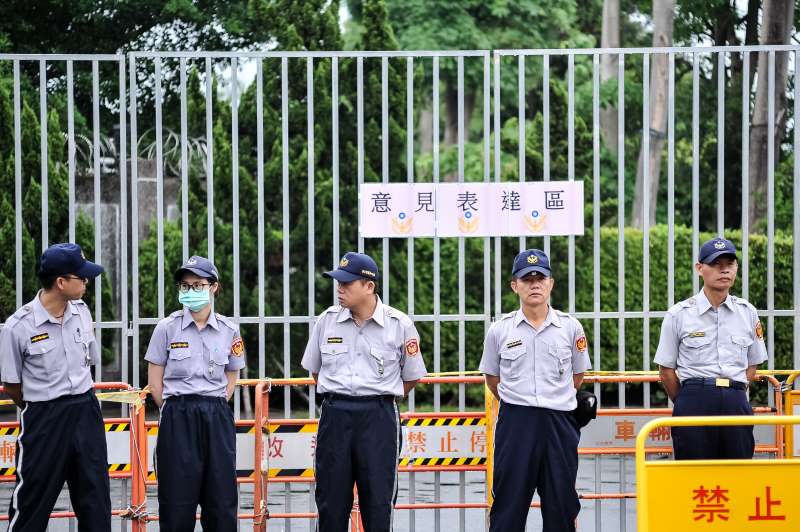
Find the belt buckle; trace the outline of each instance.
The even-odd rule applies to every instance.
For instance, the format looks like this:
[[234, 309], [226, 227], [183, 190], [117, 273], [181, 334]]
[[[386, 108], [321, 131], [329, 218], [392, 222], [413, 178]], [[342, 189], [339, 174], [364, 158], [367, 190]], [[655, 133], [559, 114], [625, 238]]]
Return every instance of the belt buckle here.
[[717, 378], [714, 384], [718, 387], [730, 387], [730, 380], [725, 378]]

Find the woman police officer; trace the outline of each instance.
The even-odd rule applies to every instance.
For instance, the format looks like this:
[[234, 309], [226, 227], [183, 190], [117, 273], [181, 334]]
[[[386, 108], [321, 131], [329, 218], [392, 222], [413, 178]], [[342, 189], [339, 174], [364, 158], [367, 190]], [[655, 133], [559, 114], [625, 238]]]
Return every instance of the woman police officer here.
[[194, 531], [197, 506], [201, 506], [201, 523], [204, 530], [231, 531], [236, 530], [237, 502], [235, 451], [235, 426], [231, 409], [228, 404], [234, 390], [239, 371], [244, 365], [244, 345], [237, 325], [228, 318], [213, 312], [214, 297], [220, 289], [218, 272], [213, 263], [204, 257], [192, 256], [174, 274], [178, 289], [178, 300], [184, 307], [158, 322], [151, 339], [145, 358], [149, 362], [148, 379], [151, 393], [160, 410], [159, 433], [155, 456], [158, 485], [160, 527], [162, 531]]

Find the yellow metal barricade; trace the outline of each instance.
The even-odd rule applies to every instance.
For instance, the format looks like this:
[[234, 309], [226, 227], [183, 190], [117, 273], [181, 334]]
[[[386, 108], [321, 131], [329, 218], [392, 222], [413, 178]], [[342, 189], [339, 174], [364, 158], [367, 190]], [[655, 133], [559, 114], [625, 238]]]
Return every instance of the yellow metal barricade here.
[[638, 532], [683, 532], [717, 530], [741, 531], [800, 530], [800, 492], [797, 488], [797, 481], [800, 477], [800, 459], [738, 460], [645, 460], [645, 444], [649, 433], [660, 427], [666, 427], [800, 424], [800, 416], [756, 417], [752, 416], [694, 417], [658, 418], [646, 424], [638, 434], [636, 443], [637, 497]]

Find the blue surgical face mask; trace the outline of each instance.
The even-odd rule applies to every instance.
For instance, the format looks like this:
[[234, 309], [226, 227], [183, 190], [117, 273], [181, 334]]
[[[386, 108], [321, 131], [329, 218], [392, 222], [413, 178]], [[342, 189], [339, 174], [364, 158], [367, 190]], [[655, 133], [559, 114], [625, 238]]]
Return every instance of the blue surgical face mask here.
[[205, 288], [198, 292], [192, 289], [191, 289], [184, 293], [179, 291], [179, 302], [193, 312], [198, 312], [210, 304], [210, 292], [208, 288]]

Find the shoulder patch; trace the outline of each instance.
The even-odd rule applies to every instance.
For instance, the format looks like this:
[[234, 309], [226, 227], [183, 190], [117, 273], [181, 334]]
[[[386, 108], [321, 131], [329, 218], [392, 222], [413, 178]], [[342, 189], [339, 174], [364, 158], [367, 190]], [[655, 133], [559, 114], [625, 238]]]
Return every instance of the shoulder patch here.
[[691, 308], [696, 305], [696, 301], [693, 297], [679, 302], [670, 307], [667, 312], [670, 314], [675, 315], [686, 309]]
[[244, 351], [244, 343], [242, 338], [239, 336], [233, 340], [231, 347], [231, 351], [234, 356], [240, 357]]
[[12, 327], [26, 316], [32, 313], [33, 309], [31, 305], [27, 304], [18, 309], [10, 316], [9, 316], [4, 325], [4, 328], [8, 328]]

